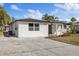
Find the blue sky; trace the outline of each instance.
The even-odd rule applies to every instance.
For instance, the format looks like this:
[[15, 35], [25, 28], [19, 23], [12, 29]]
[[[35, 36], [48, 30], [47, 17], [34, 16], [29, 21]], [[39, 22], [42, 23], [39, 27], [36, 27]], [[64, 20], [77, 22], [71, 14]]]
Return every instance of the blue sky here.
[[17, 19], [28, 18], [32, 18], [41, 19], [42, 15], [48, 13], [46, 14], [53, 15], [59, 17], [59, 20], [68, 21], [72, 18], [70, 17], [74, 17], [72, 16], [76, 17], [77, 21], [79, 18], [79, 4], [75, 3], [77, 4], [60, 3], [4, 3], [0, 4], [1, 5], [3, 6], [10, 16], [15, 17]]

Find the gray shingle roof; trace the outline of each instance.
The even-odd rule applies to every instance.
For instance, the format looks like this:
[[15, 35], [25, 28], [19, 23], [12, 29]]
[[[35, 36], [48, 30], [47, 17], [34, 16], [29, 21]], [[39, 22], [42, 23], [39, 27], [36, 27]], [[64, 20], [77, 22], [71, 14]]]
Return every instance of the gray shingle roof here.
[[9, 24], [11, 24], [17, 21], [21, 21], [28, 22], [40, 22], [43, 23], [41, 22], [48, 23], [66, 23], [62, 21], [55, 21], [49, 22], [45, 20], [41, 20], [29, 18], [25, 19], [19, 19], [14, 21]]

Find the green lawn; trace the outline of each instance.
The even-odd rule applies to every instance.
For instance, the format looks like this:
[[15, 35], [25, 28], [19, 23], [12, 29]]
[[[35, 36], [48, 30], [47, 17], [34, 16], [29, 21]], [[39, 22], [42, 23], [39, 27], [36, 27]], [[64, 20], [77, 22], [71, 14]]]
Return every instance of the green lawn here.
[[49, 37], [50, 39], [63, 42], [66, 43], [73, 44], [74, 45], [78, 45], [79, 47], [79, 34], [71, 34], [70, 36], [58, 37]]

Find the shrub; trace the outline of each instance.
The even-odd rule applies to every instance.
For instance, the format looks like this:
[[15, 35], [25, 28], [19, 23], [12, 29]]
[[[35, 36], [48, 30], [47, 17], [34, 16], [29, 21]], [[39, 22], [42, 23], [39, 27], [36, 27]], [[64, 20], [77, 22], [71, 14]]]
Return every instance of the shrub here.
[[71, 27], [69, 27], [68, 32], [71, 33], [73, 32]]

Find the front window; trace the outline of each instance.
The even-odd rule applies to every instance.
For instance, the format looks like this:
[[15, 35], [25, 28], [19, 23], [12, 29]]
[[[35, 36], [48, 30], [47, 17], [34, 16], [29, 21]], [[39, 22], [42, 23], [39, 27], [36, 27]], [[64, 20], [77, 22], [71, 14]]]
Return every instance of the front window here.
[[29, 31], [39, 31], [39, 24], [31, 23], [29, 23]]
[[29, 31], [33, 31], [33, 27], [34, 27], [32, 23], [30, 23], [29, 26]]
[[35, 31], [39, 31], [39, 24], [35, 24]]

